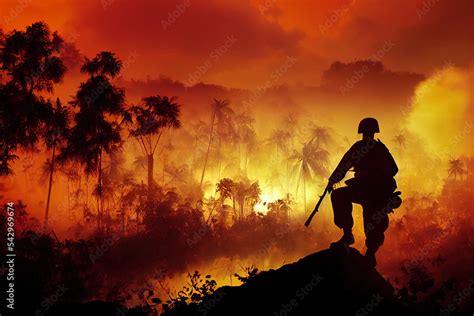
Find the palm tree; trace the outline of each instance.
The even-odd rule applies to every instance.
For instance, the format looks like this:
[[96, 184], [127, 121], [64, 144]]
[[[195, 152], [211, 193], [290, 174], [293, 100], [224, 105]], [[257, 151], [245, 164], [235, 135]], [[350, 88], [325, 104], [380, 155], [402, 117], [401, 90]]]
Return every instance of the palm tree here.
[[244, 165], [244, 169], [246, 172], [246, 164], [248, 153], [248, 147], [254, 142], [256, 138], [256, 134], [253, 125], [255, 122], [255, 120], [251, 114], [246, 111], [237, 114], [234, 118], [236, 130], [236, 137], [238, 149], [239, 167], [240, 171], [242, 164], [241, 145], [245, 146]]
[[275, 146], [275, 152], [277, 161], [280, 151], [284, 155], [288, 154], [289, 148], [289, 141], [291, 140], [291, 136], [289, 132], [287, 130], [279, 129], [274, 129], [267, 141], [267, 143]]
[[448, 172], [449, 176], [454, 178], [455, 181], [457, 178], [457, 176], [461, 176], [467, 172], [464, 167], [464, 163], [459, 159], [453, 159], [449, 161], [449, 167]]
[[278, 155], [280, 151], [284, 155], [286, 162], [286, 187], [287, 193], [289, 193], [290, 183], [290, 167], [288, 157], [290, 151], [292, 136], [287, 130], [279, 129], [275, 129], [272, 133], [270, 137], [266, 142], [274, 145], [276, 150], [276, 159], [278, 162]]
[[182, 125], [179, 119], [180, 111], [180, 105], [175, 102], [177, 98], [157, 95], [143, 98], [141, 106], [133, 106], [131, 110], [134, 115], [134, 126], [129, 133], [136, 138], [143, 153], [147, 158], [148, 189], [147, 194], [147, 204], [150, 205], [152, 197], [154, 181], [153, 178], [154, 160], [154, 156], [161, 137], [164, 131], [171, 128], [178, 128]]
[[310, 142], [316, 142], [316, 148], [318, 148], [322, 145], [327, 145], [332, 142], [332, 137], [328, 128], [312, 124], [312, 126], [310, 126], [310, 134], [312, 138], [311, 138]]
[[284, 130], [288, 132], [290, 136], [290, 140], [291, 148], [290, 150], [293, 150], [295, 146], [294, 143], [294, 138], [297, 131], [298, 121], [297, 115], [293, 112], [289, 112], [285, 118], [283, 120], [283, 124]]
[[239, 219], [243, 219], [245, 215], [245, 207], [246, 205], [250, 206], [250, 209], [253, 210], [254, 206], [260, 199], [261, 190], [259, 186], [258, 182], [249, 183], [246, 179], [245, 181], [241, 181], [233, 184], [233, 192], [234, 200], [236, 200], [239, 205]]
[[0, 100], [2, 100], [2, 108], [0, 112], [0, 164], [0, 175], [11, 175], [10, 163], [19, 157], [13, 153], [18, 147], [31, 148], [36, 145], [41, 134], [41, 127], [47, 118], [48, 112], [48, 102], [34, 93], [52, 92], [54, 85], [62, 80], [66, 69], [60, 56], [63, 40], [56, 32], [52, 33], [44, 22], [39, 22], [27, 27], [25, 31], [19, 31], [15, 30], [7, 34], [2, 34], [0, 41], [0, 72], [6, 75], [9, 81], [0, 84]]
[[223, 205], [224, 201], [228, 198], [232, 198], [234, 212], [236, 212], [235, 204], [234, 191], [234, 186], [235, 184], [233, 180], [229, 178], [222, 178], [216, 185], [216, 191], [219, 195], [220, 204]]
[[250, 211], [253, 212], [254, 210], [255, 205], [260, 201], [261, 190], [257, 180], [256, 182], [251, 183], [247, 188], [246, 192], [245, 203], [250, 207]]
[[222, 177], [221, 176], [222, 168], [222, 163], [224, 156], [225, 150], [224, 152], [223, 144], [229, 143], [233, 143], [235, 144], [238, 140], [238, 136], [234, 121], [235, 119], [235, 114], [233, 110], [228, 106], [220, 109], [216, 114], [216, 125], [217, 147], [217, 166], [218, 178]]
[[56, 102], [56, 107], [52, 109], [52, 114], [51, 112], [50, 118], [47, 123], [46, 130], [44, 135], [45, 141], [47, 148], [51, 150], [51, 158], [50, 163], [48, 191], [47, 198], [44, 221], [44, 228], [47, 229], [48, 225], [48, 217], [50, 205], [50, 201], [53, 181], [53, 176], [55, 169], [55, 158], [56, 150], [57, 146], [64, 142], [67, 137], [69, 131], [68, 124], [68, 109], [63, 107], [60, 102], [59, 97]]
[[146, 170], [147, 166], [147, 157], [142, 155], [135, 157], [132, 164], [134, 169], [137, 170]]
[[276, 188], [283, 188], [283, 186], [281, 182], [282, 177], [283, 179], [283, 174], [281, 173], [279, 168], [272, 168], [272, 170], [270, 174], [267, 177], [265, 184], [269, 187], [271, 188], [271, 195], [273, 195], [275, 187]]
[[406, 138], [403, 134], [399, 134], [393, 137], [395, 138], [391, 139], [398, 144], [400, 152], [402, 150], [406, 143]]
[[77, 187], [73, 192], [73, 196], [74, 200], [78, 200], [80, 193], [82, 192], [81, 187], [81, 177], [80, 170], [73, 165], [64, 165], [59, 167], [59, 171], [66, 177], [67, 181], [67, 196], [68, 210], [69, 220], [72, 216], [71, 207], [72, 209], [71, 202], [71, 185], [75, 183]]
[[[216, 124], [217, 126], [219, 138], [219, 147], [218, 154], [220, 155], [220, 135], [222, 135], [226, 127], [229, 123], [229, 118], [233, 115], [233, 111], [230, 107], [230, 100], [224, 100], [214, 99], [212, 115], [211, 119], [208, 145], [205, 157], [204, 164], [201, 176], [200, 187], [202, 187], [204, 180], [206, 170], [211, 146], [214, 136], [214, 129]], [[219, 158], [218, 168], [220, 168], [220, 157]]]
[[198, 145], [199, 141], [205, 138], [205, 137], [208, 133], [208, 129], [209, 129], [205, 122], [204, 122], [200, 120], [196, 123], [191, 125], [193, 126], [192, 127], [191, 134], [194, 140], [193, 153], [192, 163], [191, 166], [191, 173], [193, 178], [194, 178], [196, 166], [197, 155], [198, 149]]
[[93, 173], [96, 169], [98, 179], [95, 193], [97, 197], [97, 219], [98, 229], [101, 230], [102, 214], [102, 177], [103, 171], [102, 164], [104, 151], [108, 154], [119, 147], [122, 141], [120, 132], [122, 123], [128, 120], [129, 116], [125, 109], [125, 93], [123, 89], [114, 86], [111, 82], [120, 72], [122, 68], [122, 63], [112, 52], [101, 52], [92, 59], [87, 59], [81, 68], [81, 72], [89, 75], [88, 81], [82, 83], [73, 99], [70, 103], [80, 109], [74, 116], [75, 125], [72, 129], [66, 145], [58, 159], [62, 161], [69, 160], [74, 160], [84, 165], [87, 174]]
[[304, 209], [306, 215], [306, 182], [311, 179], [315, 176], [326, 176], [328, 172], [327, 167], [327, 163], [329, 154], [325, 149], [317, 148], [313, 142], [309, 141], [303, 145], [302, 151], [294, 151], [293, 155], [288, 158], [295, 162], [295, 167], [297, 168], [299, 177], [297, 183], [296, 195], [298, 190], [300, 180], [304, 181], [303, 182], [303, 189]]

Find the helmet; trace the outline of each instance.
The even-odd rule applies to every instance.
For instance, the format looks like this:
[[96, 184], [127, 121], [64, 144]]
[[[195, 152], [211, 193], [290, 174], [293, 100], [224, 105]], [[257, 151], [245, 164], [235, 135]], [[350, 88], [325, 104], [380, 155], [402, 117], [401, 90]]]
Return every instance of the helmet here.
[[376, 133], [380, 132], [378, 123], [376, 119], [374, 118], [365, 118], [361, 120], [358, 127], [358, 132], [359, 134], [368, 133]]

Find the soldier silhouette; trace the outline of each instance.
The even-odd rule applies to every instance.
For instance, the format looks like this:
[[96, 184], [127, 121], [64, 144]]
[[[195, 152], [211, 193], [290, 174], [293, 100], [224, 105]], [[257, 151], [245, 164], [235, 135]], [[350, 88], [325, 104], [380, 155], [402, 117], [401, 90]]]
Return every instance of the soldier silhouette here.
[[[384, 241], [384, 233], [388, 226], [388, 212], [397, 207], [391, 207], [389, 202], [393, 194], [399, 195], [400, 192], [393, 193], [397, 187], [394, 177], [398, 171], [398, 167], [386, 146], [379, 140], [374, 140], [374, 134], [380, 132], [377, 120], [373, 118], [365, 118], [359, 123], [358, 133], [362, 135], [362, 140], [357, 141], [345, 154], [329, 179], [327, 189], [330, 194], [334, 213], [334, 223], [343, 230], [343, 235], [340, 240], [331, 244], [332, 247], [340, 245], [348, 246], [354, 243], [354, 238], [352, 232], [353, 223], [352, 210], [352, 203], [362, 204], [363, 210], [364, 229], [366, 237], [366, 251], [365, 256], [369, 264], [375, 268], [376, 264], [375, 253]], [[342, 180], [352, 167], [355, 173], [354, 177], [346, 181], [347, 186], [339, 188], [333, 190], [334, 185]]]

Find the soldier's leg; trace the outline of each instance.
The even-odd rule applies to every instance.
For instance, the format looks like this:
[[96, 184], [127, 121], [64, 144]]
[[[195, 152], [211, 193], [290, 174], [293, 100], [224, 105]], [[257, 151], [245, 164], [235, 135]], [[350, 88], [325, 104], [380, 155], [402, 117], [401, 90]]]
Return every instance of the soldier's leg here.
[[367, 249], [366, 256], [369, 260], [371, 265], [376, 266], [375, 254], [384, 241], [384, 233], [388, 227], [389, 223], [388, 215], [385, 211], [383, 207], [379, 207], [374, 205], [367, 204], [363, 206], [364, 229], [366, 237], [366, 245]]
[[336, 226], [342, 229], [352, 229], [353, 225], [352, 208], [351, 193], [349, 187], [343, 187], [334, 190], [331, 194], [331, 199], [334, 215], [334, 222]]
[[338, 228], [343, 229], [344, 233], [343, 237], [337, 242], [332, 244], [344, 244], [349, 245], [354, 243], [354, 239], [352, 233], [353, 222], [352, 211], [352, 191], [350, 187], [343, 187], [335, 190], [331, 193], [331, 199], [333, 208], [334, 216], [334, 222]]

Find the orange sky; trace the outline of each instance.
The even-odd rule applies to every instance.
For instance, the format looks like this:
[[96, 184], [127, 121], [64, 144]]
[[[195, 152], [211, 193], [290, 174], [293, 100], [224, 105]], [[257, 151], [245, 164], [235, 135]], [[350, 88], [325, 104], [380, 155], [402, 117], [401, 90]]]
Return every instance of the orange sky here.
[[[378, 1], [374, 0], [255, 0], [251, 1], [239, 0], [196, 0], [160, 1], [138, 0], [134, 1], [116, 0], [64, 0], [36, 1], [2, 0], [0, 4], [0, 24], [5, 31], [20, 28], [39, 20], [44, 20], [67, 39], [72, 39], [84, 55], [90, 56], [101, 50], [113, 50], [124, 60], [136, 53], [137, 59], [124, 71], [128, 78], [156, 77], [163, 75], [185, 82], [203, 65], [207, 69], [198, 76], [201, 81], [231, 87], [252, 89], [266, 81], [288, 56], [296, 57], [298, 61], [285, 75], [278, 79], [278, 83], [304, 83], [308, 85], [318, 85], [323, 71], [334, 61], [349, 62], [358, 59], [367, 59], [382, 48], [385, 42], [392, 42], [394, 47], [384, 54], [381, 60], [387, 68], [397, 71], [408, 71], [428, 74], [448, 60], [463, 68], [472, 62], [473, 19], [474, 3], [470, 0], [449, 1], [403, 0]], [[216, 55], [229, 36], [236, 39]]]
[[[195, 122], [198, 118], [209, 121], [210, 102], [214, 98], [229, 99], [236, 110], [245, 103], [255, 115], [258, 134], [261, 139], [265, 139], [290, 111], [307, 121], [333, 128], [341, 138], [346, 135], [350, 142], [355, 141], [357, 123], [364, 116], [375, 116], [382, 125], [381, 139], [390, 143], [393, 136], [403, 130], [420, 137], [411, 143], [412, 151], [407, 151], [406, 156], [415, 157], [417, 162], [407, 173], [417, 176], [434, 150], [444, 149], [443, 155], [435, 157], [435, 163], [444, 163], [453, 157], [472, 153], [471, 129], [465, 136], [462, 128], [472, 125], [473, 100], [472, 94], [474, 67], [473, 62], [474, 0], [393, 0], [387, 1], [365, 0], [158, 0], [80, 0], [0, 0], [0, 26], [6, 33], [15, 28], [22, 29], [36, 21], [45, 21], [68, 41], [73, 42], [84, 56], [90, 57], [103, 50], [114, 51], [124, 62], [124, 76], [117, 85], [126, 88], [128, 103], [145, 96], [160, 94], [179, 97], [185, 123]], [[75, 68], [68, 71], [63, 84], [55, 87], [54, 95], [68, 102], [82, 79]], [[361, 67], [356, 61], [376, 58], [381, 62], [371, 67], [346, 95], [340, 91]], [[429, 174], [433, 184], [427, 187], [431, 192], [439, 187], [446, 171], [443, 166], [436, 176]], [[464, 137], [456, 146], [451, 145], [451, 138], [458, 133]], [[263, 87], [262, 95], [254, 96]]]

